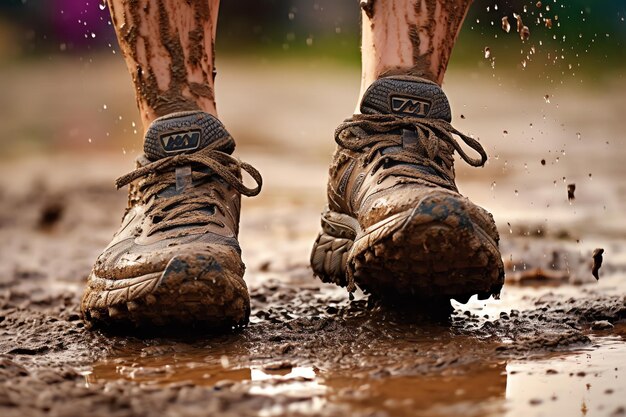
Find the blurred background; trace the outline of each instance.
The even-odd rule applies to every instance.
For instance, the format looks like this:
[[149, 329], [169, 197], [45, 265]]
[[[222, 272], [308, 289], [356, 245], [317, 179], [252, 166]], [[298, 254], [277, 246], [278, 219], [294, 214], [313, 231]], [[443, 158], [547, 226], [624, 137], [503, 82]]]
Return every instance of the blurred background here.
[[[530, 218], [539, 223], [623, 235], [622, 202], [626, 200], [626, 169], [623, 165], [626, 97], [626, 21], [626, 2], [605, 0], [479, 1], [474, 2], [455, 49], [444, 86], [452, 102], [455, 126], [481, 139], [492, 158], [484, 170], [470, 170], [458, 163], [461, 189], [480, 203], [495, 211], [502, 227]], [[257, 165], [266, 176], [265, 201], [309, 201], [313, 207], [323, 204], [327, 165], [334, 146], [332, 135], [334, 127], [353, 112], [359, 87], [360, 55], [359, 47], [360, 15], [357, 0], [224, 0], [221, 5], [217, 42], [217, 98], [219, 114], [238, 141], [241, 156]], [[132, 88], [112, 29], [107, 6], [99, 0], [3, 0], [0, 5], [0, 123], [3, 129], [0, 162], [7, 171], [40, 170], [39, 177], [62, 184], [90, 177], [110, 184], [115, 177], [125, 172], [141, 149], [142, 134]], [[516, 14], [530, 28], [530, 38], [523, 41], [516, 29]], [[568, 202], [566, 188], [568, 183], [577, 183], [577, 200]], [[503, 16], [512, 24], [509, 32], [503, 25]]]
[[[625, 293], [626, 247], [626, 21], [626, 0], [475, 0], [461, 33], [443, 86], [452, 104], [454, 127], [479, 139], [491, 157], [484, 168], [470, 168], [457, 158], [457, 182], [462, 193], [492, 212], [499, 226], [507, 279], [501, 302], [474, 301], [466, 330], [440, 333], [406, 331], [396, 323], [384, 330], [373, 322], [350, 321], [368, 332], [338, 332], [339, 326], [309, 326], [317, 341], [308, 347], [316, 372], [358, 377], [344, 355], [364, 365], [370, 353], [353, 355], [321, 349], [324, 334], [346, 338], [383, 359], [387, 343], [398, 337], [410, 342], [398, 346], [417, 358], [415, 385], [396, 364], [380, 372], [366, 365], [367, 382], [328, 395], [368, 401], [389, 397], [385, 405], [415, 408], [430, 401], [447, 405], [452, 414], [464, 414], [472, 403], [487, 407], [472, 415], [495, 415], [500, 399], [508, 398], [509, 416], [556, 415], [624, 415], [623, 398], [623, 326], [605, 334], [609, 350], [586, 351], [565, 361], [536, 362], [541, 343], [551, 350], [580, 340], [577, 332], [557, 333], [564, 327], [580, 328], [587, 315], [604, 319], [601, 295]], [[6, 344], [19, 339], [14, 356], [58, 363], [94, 347], [67, 320], [74, 320], [78, 297], [95, 260], [118, 227], [127, 202], [126, 192], [114, 190], [114, 178], [129, 172], [142, 148], [142, 130], [130, 80], [115, 38], [106, 5], [100, 0], [0, 0], [0, 256], [0, 301]], [[246, 280], [254, 295], [257, 322], [293, 330], [289, 323], [273, 317], [319, 319], [319, 313], [345, 304], [345, 291], [316, 286], [308, 262], [312, 242], [318, 234], [335, 127], [355, 110], [360, 81], [360, 13], [357, 0], [222, 0], [217, 40], [217, 101], [220, 117], [237, 141], [237, 156], [261, 170], [265, 182], [261, 196], [244, 200], [240, 240], [247, 269]], [[478, 328], [478, 314], [497, 318], [513, 307], [521, 311], [521, 350], [496, 353], [484, 334], [496, 326]], [[236, 351], [270, 352], [269, 340], [290, 361], [298, 330], [276, 338], [264, 330], [256, 337], [235, 338]], [[23, 398], [47, 411], [50, 398], [68, 400], [63, 409], [75, 414], [75, 403], [61, 391], [42, 391], [31, 386], [19, 397], [21, 375], [0, 402], [10, 405]], [[176, 368], [198, 375], [206, 369], [183, 366], [132, 368], [115, 359], [109, 363], [139, 378], [160, 378]], [[599, 283], [590, 275], [591, 252], [598, 247], [606, 249]], [[148, 359], [164, 355], [178, 363], [184, 351], [150, 345]], [[177, 401], [197, 406], [201, 394], [184, 384]], [[36, 369], [32, 377], [74, 385], [56, 373]], [[510, 361], [506, 377], [504, 360], [509, 357], [532, 358], [538, 365], [528, 368]], [[516, 14], [530, 30], [530, 37], [523, 41], [516, 29]], [[501, 324], [503, 346], [516, 337], [510, 326]], [[115, 385], [109, 385], [117, 407], [127, 406]], [[426, 378], [431, 358], [437, 371], [444, 379]], [[482, 340], [473, 349], [463, 334], [476, 335]], [[564, 299], [590, 300], [570, 310]], [[477, 366], [476, 348], [492, 356]], [[215, 345], [219, 367], [226, 367], [221, 346]], [[231, 356], [231, 368], [241, 373], [241, 358]], [[289, 382], [283, 392], [275, 385], [262, 396], [291, 391]], [[415, 403], [398, 401], [408, 392], [417, 395]], [[303, 386], [318, 393], [318, 378]], [[468, 348], [470, 363], [454, 352]], [[534, 320], [536, 308], [551, 309]], [[300, 405], [305, 395], [293, 390]], [[467, 365], [467, 376], [456, 372]], [[284, 306], [297, 306], [286, 315]], [[392, 378], [400, 385], [385, 385]]]

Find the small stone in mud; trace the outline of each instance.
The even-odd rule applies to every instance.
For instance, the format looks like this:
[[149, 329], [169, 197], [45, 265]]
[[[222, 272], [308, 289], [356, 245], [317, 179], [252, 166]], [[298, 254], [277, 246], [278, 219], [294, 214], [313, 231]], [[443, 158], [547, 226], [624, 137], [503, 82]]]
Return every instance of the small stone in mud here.
[[626, 408], [625, 408], [621, 406], [617, 408], [616, 408], [611, 415], [611, 417], [623, 416], [626, 415]]
[[268, 272], [270, 268], [271, 262], [269, 261], [265, 261], [259, 265], [259, 271], [262, 272]]
[[592, 275], [597, 279], [595, 280], [599, 280], [599, 270], [601, 267], [603, 261], [603, 257], [604, 249], [602, 248], [597, 248], [593, 251], [592, 255], [593, 261], [592, 271]]
[[273, 371], [288, 370], [293, 368], [293, 366], [291, 362], [287, 361], [282, 361], [280, 362], [270, 363], [265, 365], [263, 368], [266, 371]]
[[592, 330], [606, 330], [613, 329], [614, 325], [608, 321], [606, 320], [601, 320], [593, 322], [592, 326]]
[[567, 185], [568, 201], [572, 202], [575, 198], [575, 195], [576, 185], [572, 183]]
[[6, 358], [2, 358], [0, 361], [0, 371], [4, 371], [2, 376], [7, 376], [13, 378], [20, 376], [25, 376], [29, 374], [29, 372], [26, 368], [21, 365]]
[[218, 390], [220, 390], [232, 387], [236, 382], [232, 380], [224, 379], [226, 380], [221, 380], [216, 383], [213, 387], [213, 389]]
[[42, 207], [38, 225], [39, 229], [46, 229], [50, 228], [56, 224], [61, 218], [63, 214], [65, 208], [64, 204], [60, 201], [53, 200], [55, 201], [49, 201]]

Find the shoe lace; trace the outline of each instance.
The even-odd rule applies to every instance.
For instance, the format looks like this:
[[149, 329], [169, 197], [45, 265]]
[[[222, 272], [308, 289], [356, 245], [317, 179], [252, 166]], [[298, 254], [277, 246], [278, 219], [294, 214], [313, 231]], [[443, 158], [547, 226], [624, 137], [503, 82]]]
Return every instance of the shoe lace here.
[[[426, 180], [448, 188], [456, 189], [454, 182], [453, 154], [454, 149], [468, 165], [476, 167], [483, 166], [487, 159], [487, 155], [481, 144], [476, 140], [460, 132], [448, 122], [440, 119], [409, 117], [390, 115], [367, 115], [359, 114], [340, 125], [335, 132], [335, 140], [340, 146], [356, 152], [367, 152], [363, 162], [363, 167], [369, 164], [378, 156], [379, 158], [371, 171], [372, 174], [382, 167], [386, 169], [379, 178], [378, 184], [391, 175], [413, 178], [425, 179], [424, 171], [416, 168], [423, 167], [434, 171], [435, 175], [426, 175]], [[480, 158], [472, 158], [464, 151], [453, 135], [457, 136], [467, 145], [479, 154]], [[394, 152], [385, 152], [391, 147]]]
[[[262, 177], [254, 167], [221, 151], [231, 138], [225, 138], [213, 142], [206, 147], [191, 154], [181, 154], [164, 158], [138, 168], [116, 180], [116, 185], [118, 189], [139, 179], [138, 189], [143, 195], [141, 199], [145, 202], [155, 196], [155, 202], [148, 208], [147, 213], [152, 216], [153, 223], [147, 235], [150, 235], [158, 231], [182, 226], [215, 224], [225, 228], [225, 224], [214, 216], [214, 212], [206, 209], [212, 207], [225, 216], [233, 216], [224, 205], [225, 197], [214, 176], [218, 177], [243, 195], [248, 196], [258, 195], [262, 186]], [[177, 187], [177, 170], [181, 167], [192, 167], [189, 180], [193, 187]], [[242, 179], [233, 174], [233, 166], [245, 171], [255, 180], [256, 187], [250, 189], [244, 185]], [[166, 197], [160, 194], [166, 190], [175, 188], [180, 191], [174, 195]], [[209, 187], [200, 188], [195, 185], [207, 184]]]

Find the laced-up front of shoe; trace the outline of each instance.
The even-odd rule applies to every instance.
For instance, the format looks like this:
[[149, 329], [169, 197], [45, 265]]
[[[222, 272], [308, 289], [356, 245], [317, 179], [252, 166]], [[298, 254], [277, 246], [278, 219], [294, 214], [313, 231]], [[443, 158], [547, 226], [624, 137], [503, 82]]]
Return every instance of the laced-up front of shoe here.
[[[211, 143], [206, 147], [192, 154], [181, 154], [160, 159], [139, 168], [117, 179], [116, 186], [120, 188], [133, 182], [138, 181], [134, 191], [144, 205], [153, 199], [153, 203], [147, 205], [146, 215], [151, 217], [152, 224], [147, 232], [148, 236], [160, 231], [174, 229], [178, 227], [203, 226], [213, 224], [223, 228], [227, 226], [218, 217], [231, 219], [231, 226], [236, 223], [233, 213], [225, 207], [224, 185], [231, 187], [241, 194], [247, 196], [256, 196], [260, 191], [263, 182], [260, 173], [250, 165], [240, 161], [230, 155], [219, 150], [223, 147], [227, 139]], [[246, 187], [239, 175], [235, 175], [241, 170], [246, 171], [255, 181], [257, 185], [253, 188]]]
[[[460, 132], [445, 120], [411, 117], [402, 117], [394, 115], [356, 115], [338, 127], [335, 134], [335, 140], [340, 147], [362, 154], [362, 167], [374, 163], [370, 170], [370, 176], [380, 172], [377, 180], [378, 184], [391, 176], [422, 180], [456, 191], [453, 154], [455, 150], [469, 165], [476, 167], [483, 166], [487, 159], [486, 153], [478, 141]], [[453, 135], [458, 136], [462, 141], [479, 154], [479, 159], [468, 156]]]

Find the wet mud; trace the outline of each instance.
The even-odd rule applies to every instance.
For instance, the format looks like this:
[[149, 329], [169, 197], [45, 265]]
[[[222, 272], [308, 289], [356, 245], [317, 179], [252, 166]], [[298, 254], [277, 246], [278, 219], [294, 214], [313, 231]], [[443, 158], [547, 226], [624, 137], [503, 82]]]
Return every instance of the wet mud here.
[[143, 114], [144, 121], [179, 111], [200, 110], [210, 111], [215, 108], [213, 84], [215, 74], [214, 51], [214, 27], [219, 2], [204, 0], [182, 2], [172, 2], [168, 0], [159, 0], [151, 7], [151, 1], [130, 0], [116, 2], [109, 2], [112, 20], [135, 87], [138, 105]]
[[611, 246], [613, 257], [605, 259], [600, 282], [591, 277], [591, 253], [574, 249], [575, 241], [546, 233], [528, 233], [536, 227], [501, 229], [503, 254], [509, 277], [519, 272], [539, 269], [567, 275], [561, 280], [511, 280], [505, 287], [500, 301], [471, 301], [466, 305], [455, 303], [452, 314], [435, 319], [379, 305], [358, 291], [352, 301], [343, 289], [316, 281], [300, 248], [310, 249], [317, 227], [318, 205], [304, 202], [274, 206], [266, 201], [244, 208], [242, 241], [252, 302], [251, 323], [244, 329], [225, 334], [211, 334], [197, 330], [188, 334], [114, 335], [86, 330], [79, 314], [79, 296], [92, 263], [117, 226], [126, 198], [106, 182], [85, 180], [59, 186], [40, 178], [21, 187], [0, 187], [0, 349], [0, 414], [4, 416], [70, 415], [125, 416], [218, 414], [223, 415], [395, 415], [399, 416], [494, 415], [623, 415], [626, 395], [626, 343], [623, 248], [618, 244]]

